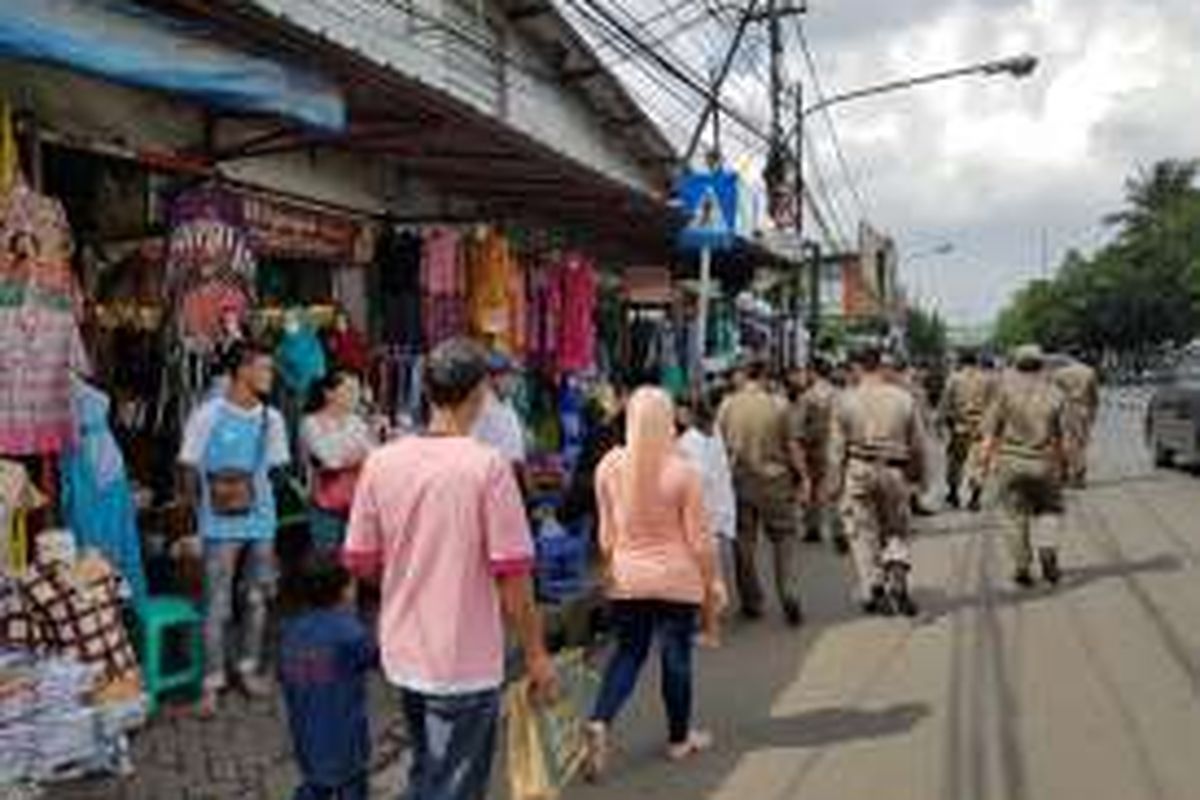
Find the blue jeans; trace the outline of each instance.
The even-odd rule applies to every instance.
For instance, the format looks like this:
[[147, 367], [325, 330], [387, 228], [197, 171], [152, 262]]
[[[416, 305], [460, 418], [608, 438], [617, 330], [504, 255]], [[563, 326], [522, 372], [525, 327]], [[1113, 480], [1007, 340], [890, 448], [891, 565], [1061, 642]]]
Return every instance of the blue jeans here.
[[608, 664], [592, 715], [593, 720], [611, 724], [631, 695], [656, 633], [660, 644], [662, 697], [666, 710], [670, 744], [686, 742], [691, 723], [693, 669], [692, 657], [697, 624], [698, 609], [695, 605], [655, 600], [619, 600], [612, 603], [611, 624], [617, 639], [617, 647]]
[[488, 792], [500, 703], [499, 689], [456, 695], [432, 695], [404, 689], [402, 693], [402, 707], [413, 743], [413, 760], [409, 775], [409, 785], [403, 800], [484, 800]]
[[[211, 689], [225, 688], [227, 659], [232, 653], [238, 674], [243, 676], [257, 672], [264, 660], [266, 644], [268, 605], [274, 593], [276, 583], [274, 545], [272, 541], [207, 540], [203, 544], [206, 598], [204, 628], [205, 660], [205, 687]], [[239, 603], [242, 616], [240, 620], [234, 620], [234, 605]], [[231, 643], [230, 632], [235, 634]]]
[[369, 794], [369, 784], [367, 776], [363, 775], [346, 784], [336, 787], [327, 787], [307, 782], [303, 783], [296, 791], [292, 800], [368, 800]]

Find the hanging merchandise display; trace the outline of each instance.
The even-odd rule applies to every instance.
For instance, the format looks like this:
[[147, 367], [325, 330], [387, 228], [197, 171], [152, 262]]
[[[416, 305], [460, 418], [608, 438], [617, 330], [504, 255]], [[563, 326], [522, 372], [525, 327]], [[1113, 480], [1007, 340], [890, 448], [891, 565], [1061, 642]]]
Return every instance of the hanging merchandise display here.
[[570, 253], [565, 257], [562, 267], [562, 320], [558, 352], [560, 368], [565, 371], [587, 371], [595, 366], [595, 340], [596, 334], [594, 320], [597, 286], [594, 266], [579, 253]]
[[95, 548], [113, 564], [127, 585], [135, 602], [141, 602], [147, 594], [134, 501], [122, 453], [108, 423], [110, 403], [107, 394], [77, 378], [74, 389], [74, 399], [78, 432], [78, 445], [62, 455], [60, 463], [62, 505], [65, 519], [81, 549]]
[[255, 297], [256, 263], [242, 220], [240, 199], [218, 187], [209, 186], [188, 191], [176, 197], [171, 208], [166, 273], [167, 293], [176, 316], [175, 321], [180, 337], [193, 348], [203, 351], [211, 347], [221, 332], [223, 315], [232, 313], [243, 320]]
[[88, 361], [80, 336], [76, 316], [80, 308], [80, 294], [71, 271], [72, 238], [61, 204], [32, 190], [19, 176], [9, 193], [0, 201], [0, 362], [0, 453], [7, 455], [55, 454], [73, 442], [74, 430], [71, 402], [71, 376], [88, 370]]
[[524, 275], [505, 236], [497, 230], [487, 229], [475, 233], [466, 248], [467, 273], [469, 290], [468, 313], [471, 332], [496, 349], [508, 355], [518, 355], [524, 351], [526, 318]]
[[462, 237], [452, 228], [434, 227], [424, 234], [424, 253], [421, 267], [422, 307], [426, 348], [435, 346], [446, 339], [463, 334], [467, 331], [466, 307], [467, 303], [467, 283], [464, 260], [461, 253]]
[[374, 331], [382, 343], [415, 351], [421, 346], [421, 287], [422, 241], [419, 235], [408, 232], [398, 231], [391, 226], [387, 226], [377, 242], [373, 271], [372, 314]]

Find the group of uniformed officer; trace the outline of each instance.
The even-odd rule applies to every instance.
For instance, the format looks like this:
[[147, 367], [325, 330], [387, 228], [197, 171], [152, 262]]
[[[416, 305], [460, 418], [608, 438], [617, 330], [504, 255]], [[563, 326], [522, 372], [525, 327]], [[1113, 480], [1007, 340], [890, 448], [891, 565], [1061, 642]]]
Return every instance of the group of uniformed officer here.
[[793, 400], [782, 416], [774, 411], [758, 370], [727, 400], [722, 431], [730, 451], [739, 501], [739, 529], [737, 578], [745, 615], [760, 616], [762, 597], [754, 561], [757, 528], [762, 525], [775, 546], [777, 586], [788, 620], [798, 623], [800, 615], [790, 538], [797, 526], [784, 509], [800, 504], [805, 541], [831, 538], [841, 553], [849, 550], [857, 573], [859, 598], [866, 613], [914, 615], [919, 611], [909, 592], [911, 513], [922, 508], [919, 500], [930, 478], [927, 429], [931, 424], [943, 434], [946, 451], [946, 505], [980, 511], [986, 485], [995, 484], [1000, 501], [1013, 520], [1009, 536], [1016, 584], [1033, 586], [1035, 556], [1043, 579], [1054, 585], [1061, 577], [1054, 532], [1064, 510], [1063, 488], [1084, 486], [1088, 445], [1099, 402], [1096, 371], [1077, 359], [1052, 370], [1039, 346], [1018, 347], [1004, 370], [999, 370], [973, 350], [959, 353], [957, 365], [933, 410], [920, 380], [877, 348], [863, 347], [852, 357], [850, 371], [839, 382], [830, 363], [818, 357], [793, 378]]

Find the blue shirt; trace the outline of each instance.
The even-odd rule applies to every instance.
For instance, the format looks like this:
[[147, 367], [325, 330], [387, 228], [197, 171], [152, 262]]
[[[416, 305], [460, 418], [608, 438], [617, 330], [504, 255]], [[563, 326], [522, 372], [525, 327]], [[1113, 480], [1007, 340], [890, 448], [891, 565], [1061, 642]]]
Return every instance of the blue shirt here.
[[378, 663], [378, 651], [366, 629], [353, 613], [339, 609], [326, 609], [308, 612], [283, 621], [279, 657], [280, 676], [297, 763], [306, 781], [327, 787], [340, 786], [365, 773], [368, 768], [370, 744], [365, 675]]
[[[273, 539], [277, 526], [276, 504], [270, 478], [270, 470], [287, 464], [290, 458], [285, 425], [279, 412], [260, 405], [248, 410], [238, 406], [223, 397], [214, 397], [198, 407], [186, 424], [179, 461], [199, 473], [201, 489], [198, 517], [199, 533], [206, 540], [248, 541]], [[254, 473], [255, 505], [247, 515], [215, 515], [210, 508], [206, 475], [224, 470], [238, 470]]]

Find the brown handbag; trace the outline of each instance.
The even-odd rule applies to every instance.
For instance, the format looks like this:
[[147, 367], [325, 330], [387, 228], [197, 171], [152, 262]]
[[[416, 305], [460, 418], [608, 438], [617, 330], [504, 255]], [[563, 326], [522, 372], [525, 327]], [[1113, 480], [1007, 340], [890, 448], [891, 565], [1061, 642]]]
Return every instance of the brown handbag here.
[[205, 475], [208, 489], [209, 509], [217, 516], [233, 517], [249, 515], [254, 509], [257, 501], [256, 493], [255, 476], [264, 461], [268, 420], [268, 409], [264, 405], [258, 445], [258, 453], [254, 470], [250, 471], [235, 469], [216, 470]]

